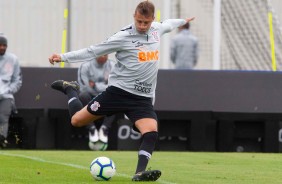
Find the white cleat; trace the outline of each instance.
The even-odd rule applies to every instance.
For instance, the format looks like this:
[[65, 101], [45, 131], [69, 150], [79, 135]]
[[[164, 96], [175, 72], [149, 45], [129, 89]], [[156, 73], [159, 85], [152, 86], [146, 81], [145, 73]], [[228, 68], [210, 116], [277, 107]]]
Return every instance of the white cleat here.
[[100, 141], [104, 143], [108, 143], [108, 131], [109, 131], [107, 127], [104, 125], [102, 125], [99, 130], [99, 137]]
[[89, 130], [89, 141], [92, 142], [97, 142], [99, 139], [98, 134], [98, 130], [97, 130], [95, 125], [91, 126], [91, 128]]

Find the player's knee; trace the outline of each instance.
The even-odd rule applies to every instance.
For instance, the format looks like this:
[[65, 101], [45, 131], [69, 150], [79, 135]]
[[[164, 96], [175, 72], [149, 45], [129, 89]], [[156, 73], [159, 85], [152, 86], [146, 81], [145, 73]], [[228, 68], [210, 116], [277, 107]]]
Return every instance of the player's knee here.
[[142, 130], [143, 134], [151, 132], [158, 132], [158, 130], [157, 126], [150, 126], [143, 128], [143, 132]]
[[0, 122], [3, 124], [7, 124], [9, 121], [9, 116], [0, 114]]
[[72, 126], [77, 127], [81, 127], [82, 126], [80, 122], [79, 118], [78, 118], [74, 115], [73, 117], [72, 115], [71, 122]]

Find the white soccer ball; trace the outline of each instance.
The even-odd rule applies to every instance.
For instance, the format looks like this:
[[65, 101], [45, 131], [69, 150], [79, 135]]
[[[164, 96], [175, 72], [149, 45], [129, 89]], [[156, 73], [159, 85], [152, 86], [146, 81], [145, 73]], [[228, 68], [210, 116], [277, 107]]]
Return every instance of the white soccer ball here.
[[107, 149], [108, 145], [109, 144], [100, 141], [94, 142], [89, 141], [89, 145], [88, 143], [90, 149], [96, 151], [105, 151]]
[[107, 181], [111, 179], [115, 174], [116, 172], [116, 168], [114, 163], [110, 158], [106, 157], [97, 157], [99, 158], [95, 158], [91, 163], [90, 168], [90, 172], [92, 176], [95, 180], [102, 180]]

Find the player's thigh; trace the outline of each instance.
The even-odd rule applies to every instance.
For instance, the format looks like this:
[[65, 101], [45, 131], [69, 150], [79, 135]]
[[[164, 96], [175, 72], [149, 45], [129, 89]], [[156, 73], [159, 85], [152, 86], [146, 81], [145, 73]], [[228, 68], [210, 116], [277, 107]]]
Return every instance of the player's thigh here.
[[157, 131], [158, 131], [158, 127], [157, 122], [155, 119], [151, 118], [144, 118], [137, 120], [135, 123], [136, 128], [139, 130], [142, 135], [148, 132]]
[[0, 124], [4, 123], [4, 124], [8, 123], [10, 115], [12, 111], [12, 99], [3, 99], [1, 100], [0, 101]]
[[4, 114], [7, 115], [11, 114], [12, 110], [12, 99], [4, 99], [0, 100], [0, 114]]
[[89, 112], [88, 113], [87, 106], [84, 107], [84, 108], [74, 114], [71, 119], [71, 122], [73, 126], [77, 126], [79, 127], [87, 125], [90, 123], [103, 117], [104, 116], [94, 115]]

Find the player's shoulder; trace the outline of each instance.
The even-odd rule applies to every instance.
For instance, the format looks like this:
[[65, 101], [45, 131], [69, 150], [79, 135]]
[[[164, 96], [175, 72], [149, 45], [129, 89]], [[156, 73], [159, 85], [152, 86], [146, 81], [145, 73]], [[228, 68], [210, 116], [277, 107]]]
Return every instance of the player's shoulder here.
[[198, 39], [195, 35], [191, 35], [192, 41], [193, 39], [196, 43], [198, 40]]
[[4, 53], [9, 57], [15, 59], [19, 58], [14, 54], [9, 52], [8, 52]]
[[162, 25], [162, 22], [154, 22], [156, 21], [152, 22], [152, 26], [154, 27], [158, 27]]
[[128, 36], [129, 35], [131, 35], [133, 30], [133, 26], [132, 25], [128, 25], [128, 26], [123, 27], [121, 30], [117, 32], [109, 38], [110, 40], [117, 39], [121, 39], [121, 40]]
[[151, 27], [151, 29], [159, 29], [162, 25], [162, 23], [160, 22], [152, 22]]
[[129, 25], [128, 25], [124, 27], [120, 30], [120, 32], [125, 33], [131, 33], [129, 32], [133, 31], [133, 25], [131, 24]]
[[18, 62], [18, 58], [15, 54], [8, 52], [5, 53], [6, 57], [15, 62]]
[[89, 69], [92, 62], [95, 62], [93, 61], [88, 61], [81, 63], [79, 67], [81, 71], [82, 70], [88, 70]]

